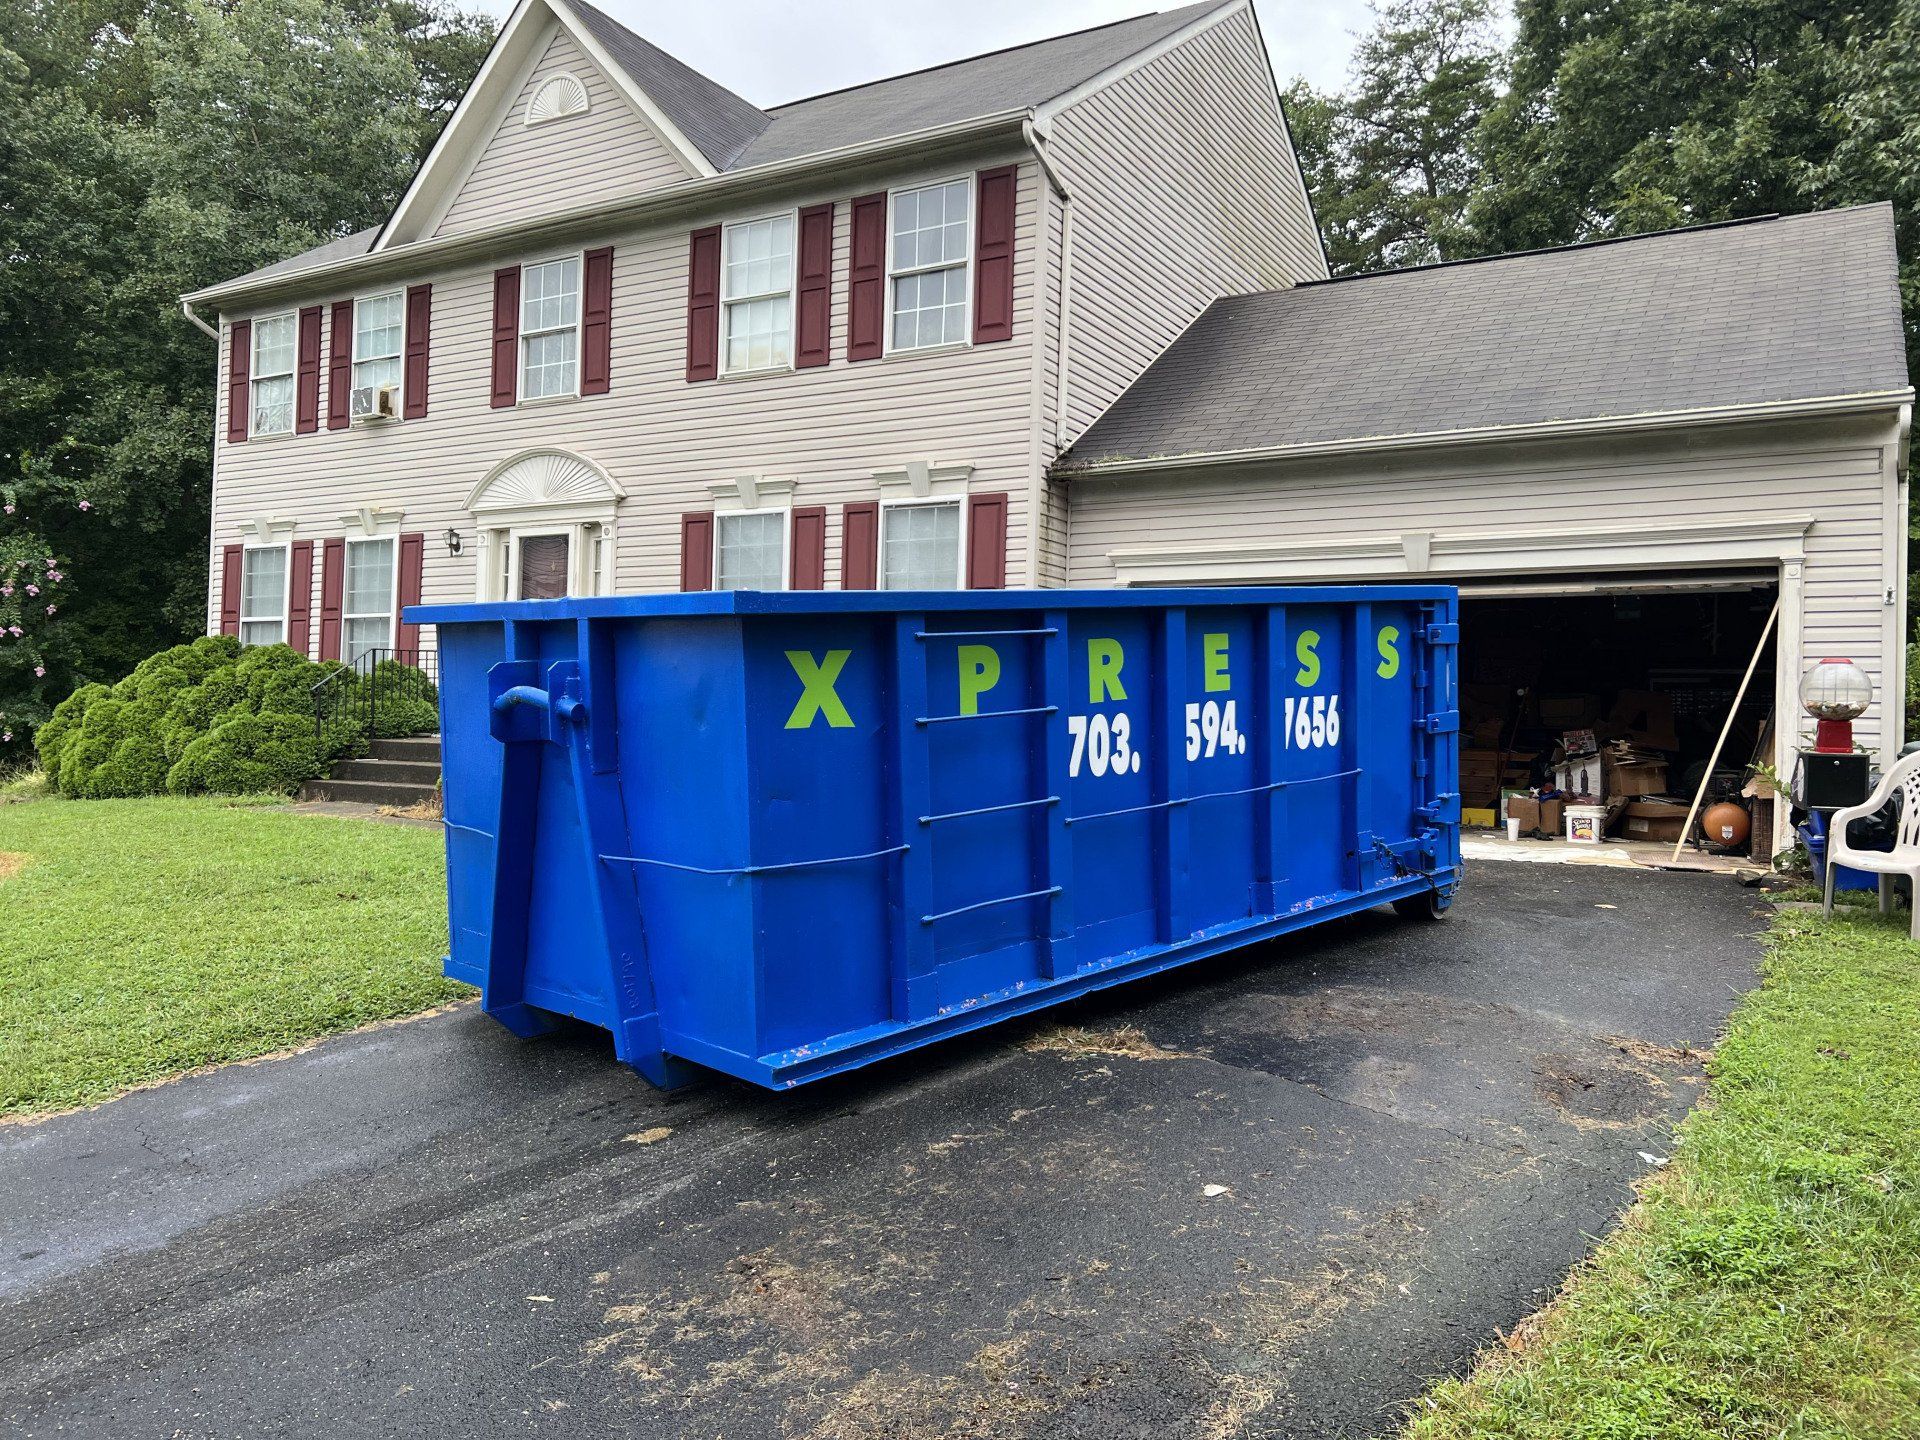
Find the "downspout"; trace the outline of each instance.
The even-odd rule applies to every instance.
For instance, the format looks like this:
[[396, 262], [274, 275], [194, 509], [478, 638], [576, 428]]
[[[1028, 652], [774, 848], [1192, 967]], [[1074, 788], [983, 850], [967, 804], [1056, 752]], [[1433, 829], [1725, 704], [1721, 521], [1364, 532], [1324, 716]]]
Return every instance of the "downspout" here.
[[1064, 181], [1048, 155], [1043, 141], [1030, 116], [1023, 124], [1023, 135], [1062, 204], [1062, 251], [1059, 312], [1054, 362], [1056, 369], [1056, 413], [1054, 419], [1054, 441], [1056, 450], [1063, 447], [1066, 431], [1069, 339], [1071, 315], [1074, 208], [1071, 195]]
[[[1041, 550], [1046, 538], [1041, 532], [1041, 515], [1048, 496], [1048, 473], [1064, 446], [1066, 423], [1067, 369], [1071, 307], [1072, 251], [1074, 208], [1069, 190], [1050, 158], [1031, 116], [1022, 122], [1023, 135], [1061, 206], [1061, 262], [1058, 280], [1058, 311], [1055, 348], [1052, 360], [1055, 371], [1055, 413], [1051, 418], [1052, 442], [1041, 455], [1039, 403], [1035, 403], [1035, 458], [1032, 466], [1030, 512], [1035, 533], [1029, 551], [1034, 566], [1031, 584], [1040, 585]], [[1061, 575], [1066, 571], [1065, 528], [1068, 518], [1061, 516]], [[1036, 392], [1040, 385], [1036, 368]]]
[[180, 303], [182, 313], [192, 324], [218, 344], [220, 337], [219, 331], [199, 317], [195, 311], [190, 301], [183, 298]]

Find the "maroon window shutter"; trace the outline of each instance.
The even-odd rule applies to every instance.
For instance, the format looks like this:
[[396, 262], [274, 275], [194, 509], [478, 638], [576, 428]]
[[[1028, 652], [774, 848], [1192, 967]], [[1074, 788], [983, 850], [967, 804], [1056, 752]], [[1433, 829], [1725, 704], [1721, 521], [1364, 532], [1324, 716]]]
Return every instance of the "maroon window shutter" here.
[[842, 510], [842, 561], [841, 588], [845, 590], [876, 590], [878, 573], [879, 507], [875, 501], [845, 504]]
[[343, 538], [330, 538], [323, 541], [322, 556], [321, 606], [320, 612], [318, 660], [339, 660], [341, 653], [345, 542]]
[[714, 518], [712, 512], [691, 512], [682, 515], [681, 553], [681, 590], [686, 591], [704, 591], [712, 588]]
[[222, 552], [220, 619], [220, 634], [237, 636], [239, 632], [241, 575], [243, 559], [243, 545], [226, 545]]
[[613, 248], [606, 247], [586, 253], [584, 261], [582, 312], [581, 395], [605, 394], [610, 392], [611, 305]]
[[228, 403], [228, 423], [227, 438], [229, 443], [244, 443], [249, 434], [251, 321], [236, 321], [229, 328]]
[[428, 413], [431, 312], [431, 284], [408, 287], [405, 297], [405, 330], [403, 371], [404, 419], [424, 418]]
[[319, 409], [321, 354], [321, 307], [313, 306], [299, 311], [298, 328], [296, 409], [296, 433], [315, 433], [319, 426]]
[[977, 205], [974, 343], [981, 344], [1011, 340], [1013, 325], [1013, 276], [1015, 220], [1018, 180], [1017, 165], [979, 172]]
[[976, 494], [969, 498], [967, 510], [968, 538], [967, 589], [1001, 589], [1006, 587], [1006, 560], [1008, 497], [1005, 493]]
[[884, 350], [885, 276], [887, 196], [883, 193], [857, 198], [852, 203], [849, 287], [848, 360], [859, 361], [881, 358]]
[[517, 404], [517, 377], [521, 272], [517, 265], [495, 271], [492, 331], [492, 376], [491, 407], [508, 408]]
[[721, 227], [713, 226], [693, 233], [690, 238], [686, 378], [689, 383], [714, 380], [718, 373], [719, 300], [721, 257]]
[[795, 508], [792, 512], [790, 588], [794, 590], [822, 590], [825, 585], [825, 557], [826, 511], [824, 506]]
[[800, 210], [799, 219], [796, 368], [813, 368], [830, 364], [832, 254], [835, 205], [829, 203]]
[[331, 306], [328, 370], [328, 407], [327, 424], [329, 429], [346, 429], [350, 422], [350, 406], [353, 306], [351, 301], [338, 301]]
[[[401, 609], [420, 604], [422, 599], [424, 554], [426, 535], [422, 532], [402, 534], [399, 538], [398, 577], [398, 604]], [[419, 650], [419, 626], [401, 621], [397, 628], [397, 650], [413, 653]]]
[[288, 643], [295, 651], [304, 656], [309, 654], [313, 558], [314, 544], [311, 540], [292, 543], [290, 551]]

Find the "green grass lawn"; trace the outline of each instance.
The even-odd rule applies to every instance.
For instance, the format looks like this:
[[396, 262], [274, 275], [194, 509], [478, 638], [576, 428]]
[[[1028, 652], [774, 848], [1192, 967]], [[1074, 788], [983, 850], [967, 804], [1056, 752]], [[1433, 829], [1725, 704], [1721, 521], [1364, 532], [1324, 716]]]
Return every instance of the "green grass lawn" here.
[[49, 798], [0, 805], [0, 1114], [84, 1104], [202, 1064], [254, 1056], [374, 1020], [408, 1014], [471, 991], [439, 975], [447, 943], [442, 841], [437, 829], [299, 814], [230, 799], [162, 799], [77, 802]]
[[1907, 917], [1851, 908], [1830, 922], [1800, 911], [1777, 916], [1763, 985], [1742, 1001], [1714, 1061], [1708, 1102], [1684, 1123], [1669, 1167], [1645, 1188], [1641, 1202], [1547, 1311], [1490, 1354], [1466, 1382], [1443, 1384], [1415, 1415], [1409, 1440], [1510, 1436], [1541, 1440], [1688, 1440], [1692, 1437], [1920, 1437], [1920, 948], [1906, 940]]

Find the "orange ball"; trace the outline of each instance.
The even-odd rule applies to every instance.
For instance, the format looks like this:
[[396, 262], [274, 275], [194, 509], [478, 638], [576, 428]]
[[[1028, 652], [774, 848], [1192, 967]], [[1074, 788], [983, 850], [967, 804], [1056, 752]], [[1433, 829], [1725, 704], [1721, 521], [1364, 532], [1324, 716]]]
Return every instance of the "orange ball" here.
[[1738, 804], [1724, 801], [1709, 807], [1700, 820], [1708, 844], [1736, 850], [1744, 845], [1750, 835], [1751, 821], [1746, 809]]

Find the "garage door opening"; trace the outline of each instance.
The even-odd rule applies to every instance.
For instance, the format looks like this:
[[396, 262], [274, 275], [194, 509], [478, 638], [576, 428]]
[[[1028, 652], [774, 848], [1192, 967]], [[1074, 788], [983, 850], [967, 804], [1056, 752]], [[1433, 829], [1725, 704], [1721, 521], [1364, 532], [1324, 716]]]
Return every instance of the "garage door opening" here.
[[[1602, 830], [1608, 838], [1672, 843], [1682, 833], [1686, 812], [1774, 605], [1779, 584], [1773, 574], [1712, 572], [1695, 575], [1590, 577], [1577, 582], [1477, 581], [1462, 585], [1462, 799], [1472, 821], [1500, 825], [1512, 794], [1536, 791], [1547, 797], [1538, 820], [1524, 802], [1516, 807], [1528, 830], [1565, 836], [1564, 806], [1585, 803], [1605, 809]], [[1753, 811], [1749, 844], [1762, 856], [1772, 847], [1772, 818], [1765, 803], [1739, 799], [1753, 763], [1771, 758], [1776, 639], [1768, 637], [1707, 790], [1706, 803], [1732, 798]]]

